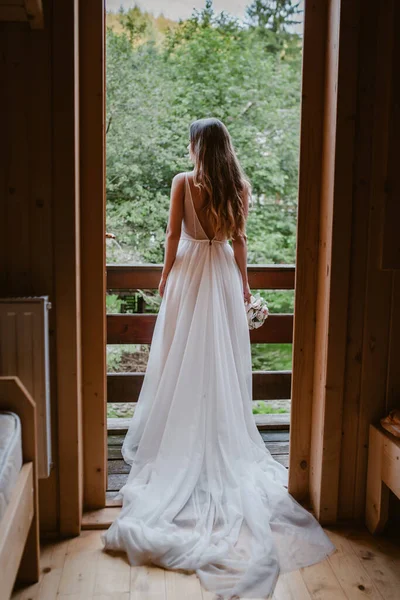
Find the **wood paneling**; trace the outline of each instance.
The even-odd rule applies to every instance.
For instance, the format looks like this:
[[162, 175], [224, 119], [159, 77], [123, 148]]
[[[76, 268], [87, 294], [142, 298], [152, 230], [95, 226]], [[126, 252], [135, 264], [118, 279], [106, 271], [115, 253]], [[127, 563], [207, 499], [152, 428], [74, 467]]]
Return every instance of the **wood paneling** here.
[[104, 21], [105, 17], [103, 3], [96, 0], [80, 1], [80, 145], [81, 161], [80, 165], [81, 195], [81, 292], [82, 326], [82, 391], [84, 455], [84, 505], [88, 508], [104, 507], [106, 488], [106, 319], [105, 226], [105, 73], [104, 50]]
[[398, 403], [400, 389], [398, 361], [400, 343], [400, 321], [397, 315], [400, 296], [397, 274], [381, 269], [395, 264], [386, 261], [395, 255], [393, 243], [387, 221], [389, 212], [385, 212], [392, 197], [393, 188], [389, 181], [388, 173], [393, 173], [393, 165], [397, 163], [398, 149], [393, 147], [393, 102], [399, 101], [397, 84], [393, 80], [398, 61], [394, 61], [394, 40], [398, 35], [398, 23], [394, 17], [399, 5], [391, 0], [384, 0], [377, 8], [372, 1], [366, 4], [362, 13], [361, 24], [356, 137], [355, 184], [353, 202], [352, 249], [348, 320], [348, 332], [342, 429], [343, 435], [340, 471], [339, 518], [364, 518], [365, 509], [368, 438], [369, 427]]
[[[54, 302], [54, 277], [52, 213], [52, 136], [51, 27], [33, 32], [24, 24], [2, 24], [0, 26], [0, 109], [3, 119], [0, 149], [0, 292], [2, 296], [48, 295]], [[56, 531], [58, 524], [58, 472], [56, 464], [48, 479], [39, 480], [40, 516], [41, 531]], [[55, 310], [49, 312], [50, 328], [50, 352], [52, 419], [52, 439], [53, 455], [57, 457], [57, 432]], [[52, 2], [45, 2], [45, 20], [51, 24]]]
[[[142, 264], [144, 265], [107, 265], [107, 290], [157, 289], [159, 284], [162, 269], [162, 265]], [[291, 265], [248, 265], [248, 275], [250, 287], [254, 289], [264, 289], [283, 290], [294, 289], [295, 268]]]
[[354, 484], [355, 492], [353, 517], [363, 518], [365, 511], [366, 484], [369, 426], [385, 414], [388, 368], [388, 354], [392, 289], [392, 272], [380, 270], [380, 261], [381, 233], [382, 229], [388, 154], [389, 119], [391, 82], [391, 63], [393, 36], [388, 34], [392, 31], [394, 0], [383, 0], [379, 5], [379, 9], [375, 15], [377, 31], [377, 46], [375, 80], [373, 132], [372, 137], [372, 147], [373, 151], [370, 178], [369, 226], [369, 239], [367, 263], [363, 345], [362, 354], [362, 370], [360, 388], [360, 405], [357, 444], [357, 457]]
[[347, 326], [347, 339], [343, 407], [342, 440], [339, 491], [339, 504], [338, 509], [340, 518], [352, 518], [354, 507], [354, 492], [357, 449], [357, 438], [360, 401], [360, 386], [362, 367], [362, 350], [364, 331], [364, 318], [368, 245], [368, 235], [370, 192], [370, 177], [372, 161], [372, 127], [374, 111], [375, 78], [370, 75], [376, 68], [376, 15], [373, 10], [366, 10], [361, 12], [358, 81], [358, 103], [356, 115], [356, 149], [354, 165], [354, 188], [352, 214], [352, 236]]
[[400, 79], [399, 75], [400, 53], [400, 36], [398, 31], [400, 15], [400, 2], [394, 2], [392, 6], [386, 9], [392, 14], [392, 21], [385, 24], [387, 28], [387, 36], [391, 40], [389, 51], [391, 55], [387, 57], [390, 71], [386, 76], [390, 77], [389, 102], [387, 118], [389, 122], [388, 129], [388, 157], [385, 187], [385, 204], [383, 220], [381, 265], [383, 269], [400, 269], [400, 237], [399, 233], [400, 213], [400, 180], [398, 171], [400, 162]]

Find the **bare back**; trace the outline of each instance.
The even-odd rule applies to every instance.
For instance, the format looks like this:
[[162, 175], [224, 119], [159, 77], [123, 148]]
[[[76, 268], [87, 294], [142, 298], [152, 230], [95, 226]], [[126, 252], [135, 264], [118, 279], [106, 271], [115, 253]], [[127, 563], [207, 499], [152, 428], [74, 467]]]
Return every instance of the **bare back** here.
[[228, 238], [216, 237], [210, 224], [206, 220], [206, 216], [203, 210], [205, 203], [202, 193], [199, 189], [194, 186], [192, 173], [185, 173], [185, 183], [184, 206], [183, 229], [188, 235], [196, 239], [201, 239], [218, 240], [222, 241]]

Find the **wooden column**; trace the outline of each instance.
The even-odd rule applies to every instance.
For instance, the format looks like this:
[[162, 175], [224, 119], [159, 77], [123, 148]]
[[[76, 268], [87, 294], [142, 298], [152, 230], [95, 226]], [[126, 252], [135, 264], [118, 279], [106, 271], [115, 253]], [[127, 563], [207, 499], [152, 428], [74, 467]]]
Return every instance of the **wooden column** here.
[[80, 127], [81, 174], [81, 276], [83, 403], [84, 502], [85, 508], [99, 508], [105, 505], [107, 477], [106, 363], [106, 319], [105, 202], [105, 98], [104, 5], [98, 0], [89, 0], [80, 3]]
[[53, 137], [54, 246], [55, 272], [55, 295], [57, 367], [58, 425], [58, 459], [59, 463], [60, 533], [64, 535], [76, 535], [80, 532], [82, 509], [82, 453], [81, 376], [80, 237], [79, 192], [79, 152], [78, 17], [78, 4], [76, 0], [53, 3], [53, 104], [54, 110]]
[[315, 318], [317, 290], [318, 255], [321, 183], [322, 129], [323, 125], [324, 105], [325, 52], [327, 21], [327, 1], [307, 0], [305, 5], [301, 123], [297, 236], [297, 254], [296, 258], [293, 345], [293, 366], [291, 400], [290, 451], [289, 464], [289, 490], [299, 501], [307, 499], [309, 493], [311, 421], [313, 390], [313, 368], [315, 341]]
[[356, 1], [330, 0], [329, 7], [325, 83], [324, 140], [323, 147], [317, 306], [311, 448], [310, 495], [316, 516], [322, 523], [333, 522], [337, 519], [338, 492], [342, 429], [343, 392], [345, 376], [345, 361], [350, 258], [351, 254], [351, 230], [355, 125], [355, 115], [357, 103], [358, 37], [360, 3]]
[[346, 2], [340, 0], [310, 1], [306, 2], [304, 42], [302, 111], [297, 252], [296, 267], [296, 298], [295, 303], [289, 489], [298, 499], [306, 498], [309, 493], [317, 517], [324, 522], [335, 521], [337, 515], [343, 398], [345, 366], [352, 213], [355, 118], [357, 107], [358, 41], [360, 14], [360, 1]]

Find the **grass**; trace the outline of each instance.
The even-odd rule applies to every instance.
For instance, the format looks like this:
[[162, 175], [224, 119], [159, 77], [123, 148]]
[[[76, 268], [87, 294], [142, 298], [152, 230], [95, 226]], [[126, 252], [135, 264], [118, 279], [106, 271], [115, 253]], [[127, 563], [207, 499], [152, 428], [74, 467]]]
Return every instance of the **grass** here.
[[[263, 401], [259, 401], [252, 409], [253, 414], [282, 414], [290, 412], [285, 408], [275, 408], [271, 406], [267, 403]], [[122, 415], [113, 405], [108, 405], [107, 410], [107, 418], [117, 418], [121, 417], [132, 416], [126, 414]]]
[[252, 409], [253, 414], [279, 414], [288, 413], [289, 411], [285, 408], [276, 408], [272, 407], [268, 404], [265, 402], [261, 401], [256, 404], [256, 406]]

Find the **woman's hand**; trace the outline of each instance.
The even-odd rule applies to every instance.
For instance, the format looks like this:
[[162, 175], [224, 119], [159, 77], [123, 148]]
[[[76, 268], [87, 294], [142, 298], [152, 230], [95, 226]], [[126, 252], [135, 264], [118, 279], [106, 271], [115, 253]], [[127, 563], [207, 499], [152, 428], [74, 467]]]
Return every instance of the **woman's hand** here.
[[159, 284], [158, 289], [160, 296], [163, 297], [166, 283], [168, 277], [162, 276]]
[[246, 302], [250, 302], [251, 292], [248, 282], [246, 281], [247, 282], [243, 282], [243, 289], [244, 299]]

